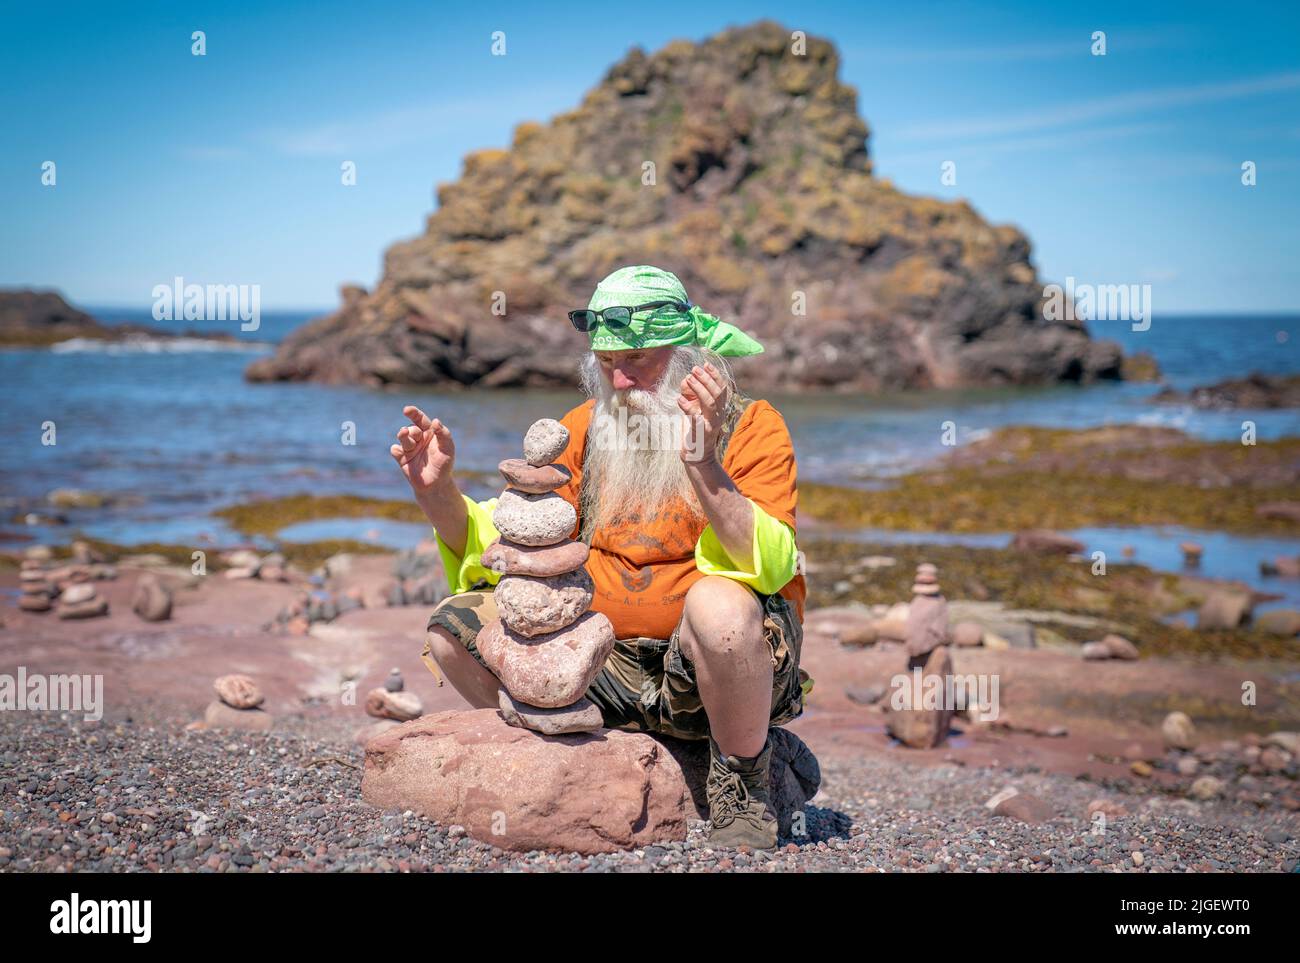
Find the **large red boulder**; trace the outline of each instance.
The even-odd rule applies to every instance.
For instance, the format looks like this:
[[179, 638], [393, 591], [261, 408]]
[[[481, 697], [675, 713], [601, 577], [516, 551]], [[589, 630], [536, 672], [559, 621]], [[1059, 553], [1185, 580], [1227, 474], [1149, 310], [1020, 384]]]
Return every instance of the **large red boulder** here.
[[[414, 810], [444, 825], [460, 824], [475, 838], [511, 851], [552, 850], [588, 853], [615, 851], [686, 838], [687, 820], [708, 818], [703, 788], [708, 758], [707, 742], [692, 743], [620, 730], [549, 736], [508, 725], [495, 709], [440, 712], [406, 723], [372, 738], [367, 745], [362, 795], [369, 804], [386, 809]], [[821, 779], [817, 762], [804, 744], [788, 730], [773, 729], [772, 798], [783, 828], [789, 833], [792, 813], [814, 795]]]

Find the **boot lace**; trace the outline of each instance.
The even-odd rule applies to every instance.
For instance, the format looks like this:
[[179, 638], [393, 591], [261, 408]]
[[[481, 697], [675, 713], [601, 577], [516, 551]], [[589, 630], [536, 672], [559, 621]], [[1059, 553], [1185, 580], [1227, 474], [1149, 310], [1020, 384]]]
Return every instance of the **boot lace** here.
[[761, 825], [761, 816], [750, 809], [751, 797], [748, 787], [738, 773], [715, 771], [714, 791], [710, 800], [711, 820], [714, 826], [726, 826], [738, 819], [756, 826]]

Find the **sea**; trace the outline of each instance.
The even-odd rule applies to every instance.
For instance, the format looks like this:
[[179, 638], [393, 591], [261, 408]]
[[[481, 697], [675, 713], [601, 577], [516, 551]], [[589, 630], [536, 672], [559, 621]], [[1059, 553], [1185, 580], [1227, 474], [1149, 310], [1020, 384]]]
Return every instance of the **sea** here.
[[[199, 338], [124, 345], [76, 340], [47, 349], [0, 350], [0, 551], [15, 551], [34, 543], [60, 544], [82, 535], [124, 544], [152, 542], [217, 546], [249, 543], [211, 513], [226, 505], [295, 494], [350, 494], [385, 499], [408, 498], [409, 491], [388, 453], [406, 404], [416, 404], [453, 428], [459, 468], [484, 474], [469, 493], [484, 498], [499, 486], [490, 479], [500, 459], [517, 456], [523, 431], [538, 417], [558, 417], [581, 400], [576, 391], [448, 391], [425, 387], [386, 389], [289, 383], [251, 384], [243, 379], [245, 367], [318, 312], [263, 312], [257, 332], [228, 323], [235, 343]], [[1003, 425], [1034, 425], [1076, 429], [1111, 424], [1163, 425], [1205, 440], [1240, 439], [1243, 421], [1253, 421], [1259, 440], [1300, 435], [1300, 410], [1218, 412], [1150, 403], [1158, 385], [1137, 383], [911, 392], [884, 397], [807, 393], [766, 395], [784, 414], [795, 442], [800, 478], [868, 487], [926, 464], [945, 452], [945, 427], [959, 445], [979, 440]], [[1169, 385], [1182, 389], [1256, 372], [1300, 372], [1300, 315], [1220, 314], [1153, 318], [1148, 330], [1135, 331], [1128, 322], [1091, 322], [1093, 336], [1118, 340], [1126, 353], [1146, 352], [1155, 357]], [[1239, 579], [1278, 596], [1278, 604], [1300, 605], [1298, 581], [1260, 575], [1259, 562], [1279, 554], [1300, 554], [1300, 539], [1237, 537], [1174, 528], [1089, 529], [1078, 534], [1091, 549], [1133, 547], [1139, 560], [1160, 568], [1178, 567], [1177, 542], [1191, 538], [1207, 544], [1202, 574]], [[311, 521], [280, 532], [289, 541], [349, 537], [393, 548], [408, 547], [427, 534], [425, 526], [366, 518]], [[49, 491], [71, 488], [102, 493], [109, 503], [99, 509], [55, 509], [44, 503]], [[194, 322], [156, 322], [148, 309], [86, 308], [106, 323], [130, 322], [182, 331]], [[880, 541], [950, 540], [942, 534], [871, 532]], [[971, 537], [971, 544], [1004, 544], [1010, 533], [990, 532]]]

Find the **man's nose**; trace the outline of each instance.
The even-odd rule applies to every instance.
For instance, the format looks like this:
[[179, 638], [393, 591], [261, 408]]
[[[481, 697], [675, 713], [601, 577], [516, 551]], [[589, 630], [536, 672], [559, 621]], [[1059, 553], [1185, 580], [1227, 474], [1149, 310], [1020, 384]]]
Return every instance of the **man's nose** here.
[[636, 387], [637, 382], [620, 368], [616, 367], [612, 370], [611, 377], [612, 388], [621, 391]]

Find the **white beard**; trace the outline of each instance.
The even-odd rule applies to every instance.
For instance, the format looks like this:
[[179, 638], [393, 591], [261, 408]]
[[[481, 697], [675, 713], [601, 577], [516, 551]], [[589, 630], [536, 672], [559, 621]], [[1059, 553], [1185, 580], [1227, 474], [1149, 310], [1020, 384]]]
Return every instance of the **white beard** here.
[[684, 417], [677, 403], [681, 383], [694, 365], [704, 363], [700, 350], [680, 347], [673, 355], [655, 389], [614, 390], [600, 372], [593, 355], [588, 355], [582, 367], [583, 385], [596, 402], [588, 432], [583, 471], [582, 538], [588, 542], [597, 530], [628, 522], [646, 522], [670, 509], [694, 519], [703, 519], [703, 511], [680, 456]]

